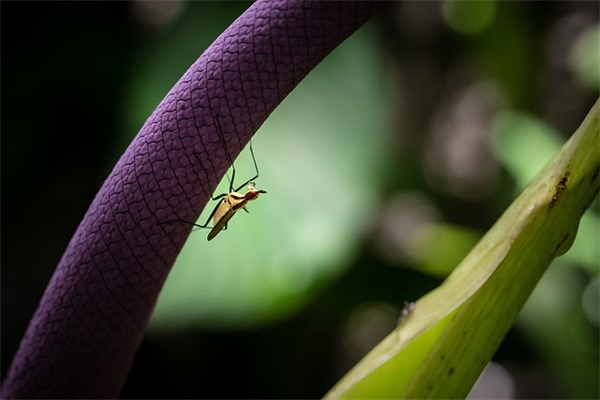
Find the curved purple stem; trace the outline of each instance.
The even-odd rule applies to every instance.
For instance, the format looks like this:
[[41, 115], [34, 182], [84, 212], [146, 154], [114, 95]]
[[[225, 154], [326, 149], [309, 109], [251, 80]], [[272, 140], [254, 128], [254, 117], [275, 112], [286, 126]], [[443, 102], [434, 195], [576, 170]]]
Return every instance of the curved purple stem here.
[[68, 246], [31, 321], [3, 385], [3, 398], [99, 398], [116, 397], [122, 386], [161, 288], [190, 230], [188, 225], [158, 223], [175, 219], [196, 220], [229, 165], [215, 128], [214, 117], [218, 118], [231, 154], [235, 157], [272, 111], [290, 92], [328, 53], [368, 20], [377, 4], [370, 2], [330, 2], [297, 0], [257, 1], [222, 34], [188, 70], [151, 115], [115, 167], [98, 193]]

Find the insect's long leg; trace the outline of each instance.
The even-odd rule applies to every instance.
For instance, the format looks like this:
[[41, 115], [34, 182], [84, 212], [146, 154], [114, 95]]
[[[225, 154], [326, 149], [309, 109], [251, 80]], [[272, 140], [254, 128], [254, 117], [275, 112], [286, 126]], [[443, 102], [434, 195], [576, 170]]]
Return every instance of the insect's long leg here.
[[[218, 114], [213, 114], [213, 120], [216, 126], [220, 141], [225, 153], [228, 162], [232, 169], [232, 176], [229, 180], [229, 193], [234, 192], [235, 167], [225, 141]], [[214, 201], [221, 200], [216, 205], [203, 225], [188, 221], [179, 218], [163, 222], [159, 222], [159, 225], [174, 222], [181, 222], [201, 228], [209, 228], [208, 225], [213, 218], [217, 210], [224, 200], [228, 193], [223, 193], [216, 196], [211, 195], [211, 199]], [[200, 165], [202, 164], [197, 155], [193, 153]], [[241, 186], [244, 187], [250, 180]], [[256, 168], [256, 162], [254, 161], [254, 162]], [[241, 196], [240, 200], [244, 198]], [[226, 230], [226, 224], [224, 228]], [[254, 160], [254, 155], [252, 154]]]
[[227, 197], [227, 193], [224, 193], [220, 194], [215, 197], [211, 196], [211, 199], [214, 201], [224, 198], [226, 195]]
[[[185, 220], [179, 218], [171, 220], [160, 222], [159, 221], [159, 225], [176, 222], [181, 222], [196, 226], [197, 227], [203, 228], [207, 228], [210, 221], [216, 212], [217, 209], [221, 203], [221, 201], [216, 204], [216, 205], [204, 225], [201, 225]], [[228, 194], [224, 193], [217, 196], [210, 198], [214, 201], [222, 199]]]
[[[194, 223], [193, 225], [203, 228], [207, 228], [211, 220], [214, 216], [216, 212], [220, 205], [221, 205], [222, 201], [218, 202], [210, 214], [206, 221], [204, 225], [199, 225]], [[223, 201], [225, 201], [224, 199]], [[221, 197], [222, 199], [222, 196]]]
[[236, 192], [240, 190], [251, 182], [258, 178], [259, 176], [259, 172], [258, 168], [253, 151], [252, 144], [251, 140], [249, 144], [249, 145], [252, 158], [255, 168], [256, 174], [238, 187], [239, 188], [235, 188]]
[[215, 114], [213, 118], [215, 122], [218, 131], [219, 137], [225, 153], [228, 161], [231, 166], [232, 170], [232, 175], [229, 186], [229, 191], [230, 193], [234, 191], [233, 189], [235, 177], [235, 167], [231, 156], [229, 152], [224, 138], [223, 131], [221, 127], [218, 114]]
[[237, 192], [259, 177], [259, 170], [256, 161], [252, 146], [252, 142], [250, 141], [249, 145], [252, 158], [255, 168], [256, 174], [238, 187], [234, 188], [235, 176], [236, 170], [231, 156], [229, 152], [223, 135], [223, 131], [220, 124], [219, 120], [218, 115], [215, 114], [214, 118], [219, 134], [220, 139], [226, 155], [232, 169], [232, 176], [229, 182], [229, 192]]
[[[208, 227], [209, 224], [211, 220], [214, 216], [217, 210], [221, 204], [223, 202], [218, 202], [207, 219], [206, 221], [203, 225], [197, 224], [196, 223], [181, 219], [176, 219], [158, 223], [163, 224], [175, 222], [182, 222], [200, 228], [205, 228], [212, 229], [212, 227]], [[225, 195], [221, 195], [214, 199], [215, 200], [221, 198], [226, 195], [224, 194]]]

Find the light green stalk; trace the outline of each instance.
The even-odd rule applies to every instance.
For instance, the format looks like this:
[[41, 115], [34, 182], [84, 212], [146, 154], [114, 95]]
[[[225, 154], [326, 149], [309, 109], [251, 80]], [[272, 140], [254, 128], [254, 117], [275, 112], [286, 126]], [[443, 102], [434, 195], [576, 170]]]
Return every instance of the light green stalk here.
[[597, 101], [582, 124], [560, 151], [538, 174], [442, 285], [419, 300], [413, 313], [347, 374], [325, 397], [329, 399], [344, 398], [465, 398], [498, 347], [534, 288], [553, 259], [565, 253], [573, 243], [581, 217], [599, 191], [600, 149], [599, 127], [600, 101]]

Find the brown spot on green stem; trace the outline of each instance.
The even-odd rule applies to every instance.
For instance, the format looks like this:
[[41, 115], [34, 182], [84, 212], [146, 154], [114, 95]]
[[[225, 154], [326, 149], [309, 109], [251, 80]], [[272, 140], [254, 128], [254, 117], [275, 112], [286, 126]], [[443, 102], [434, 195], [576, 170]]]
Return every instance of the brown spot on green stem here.
[[563, 177], [556, 186], [555, 188], [555, 192], [549, 205], [549, 209], [553, 208], [562, 195], [562, 194], [567, 187], [566, 184], [570, 175], [570, 171], [567, 171]]

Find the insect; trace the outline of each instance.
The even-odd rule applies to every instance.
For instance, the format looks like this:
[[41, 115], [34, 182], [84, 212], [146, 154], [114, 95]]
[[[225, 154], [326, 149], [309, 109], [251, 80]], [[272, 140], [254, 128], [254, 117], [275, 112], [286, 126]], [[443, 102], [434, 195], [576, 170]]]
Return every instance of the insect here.
[[[197, 227], [211, 229], [207, 237], [208, 241], [212, 240], [215, 237], [223, 230], [227, 229], [227, 225], [236, 212], [242, 209], [247, 212], [249, 212], [246, 207], [249, 202], [257, 199], [259, 195], [267, 193], [265, 190], [256, 189], [255, 181], [259, 176], [259, 171], [253, 151], [252, 143], [249, 144], [250, 151], [255, 169], [255, 175], [237, 187], [234, 186], [236, 172], [234, 164], [225, 142], [219, 121], [218, 116], [214, 116], [220, 140], [225, 152], [228, 161], [232, 169], [232, 175], [229, 181], [229, 193], [224, 193], [210, 197], [214, 201], [219, 201], [209, 216], [206, 222], [202, 225], [179, 219], [175, 220], [193, 225]], [[239, 193], [245, 186], [247, 188], [245, 193]], [[213, 222], [213, 227], [208, 226], [212, 218]]]
[[410, 302], [404, 301], [404, 306], [400, 313], [400, 315], [398, 319], [397, 324], [398, 325], [405, 321], [412, 313], [416, 307], [416, 303], [414, 302]]

